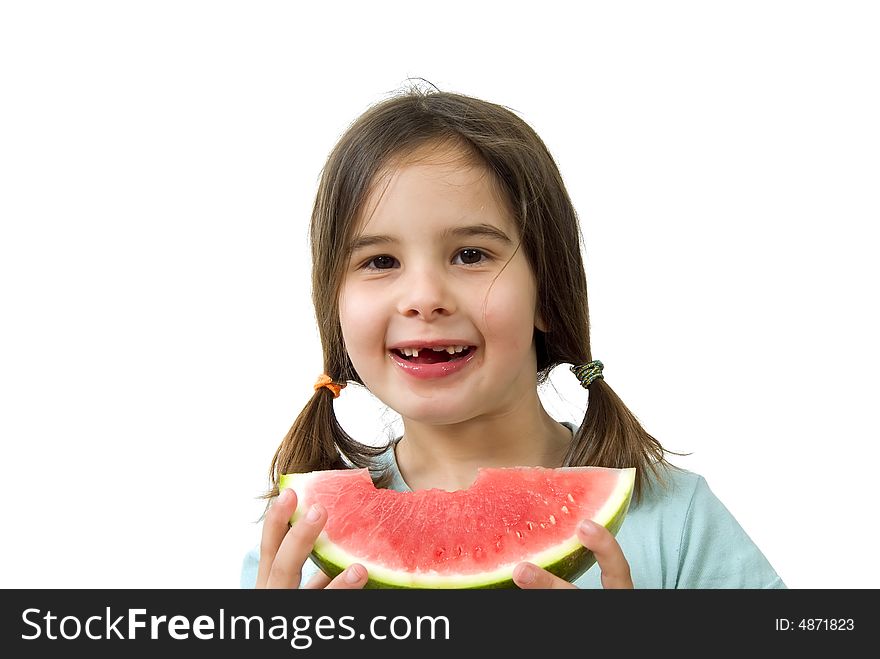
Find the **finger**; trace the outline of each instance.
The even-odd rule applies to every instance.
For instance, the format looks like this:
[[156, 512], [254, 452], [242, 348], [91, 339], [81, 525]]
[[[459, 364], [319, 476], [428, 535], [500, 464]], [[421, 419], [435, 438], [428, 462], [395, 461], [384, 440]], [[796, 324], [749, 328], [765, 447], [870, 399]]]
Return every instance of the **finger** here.
[[356, 563], [351, 565], [333, 579], [326, 587], [326, 589], [360, 589], [364, 587], [368, 580], [368, 574], [366, 568]]
[[260, 557], [256, 584], [256, 588], [265, 588], [271, 568], [278, 550], [289, 528], [289, 520], [297, 506], [297, 498], [295, 492], [291, 489], [284, 489], [269, 508], [263, 525], [260, 548]]
[[582, 544], [593, 552], [601, 572], [601, 581], [604, 589], [630, 589], [634, 588], [629, 565], [614, 535], [603, 526], [590, 520], [583, 520], [578, 529], [578, 537]]
[[301, 588], [305, 589], [324, 589], [331, 582], [331, 578], [319, 569], [315, 575]]
[[296, 522], [285, 535], [271, 565], [266, 586], [268, 588], [298, 588], [302, 577], [302, 569], [326, 521], [326, 510], [319, 504], [313, 504], [307, 513]]
[[362, 588], [366, 583], [368, 579], [368, 575], [366, 569], [359, 564], [353, 564], [336, 577], [332, 579], [321, 570], [302, 588], [307, 589], [353, 589]]
[[574, 585], [547, 571], [531, 563], [525, 562], [521, 562], [515, 568], [513, 574], [514, 583], [522, 589], [566, 589], [577, 588]]

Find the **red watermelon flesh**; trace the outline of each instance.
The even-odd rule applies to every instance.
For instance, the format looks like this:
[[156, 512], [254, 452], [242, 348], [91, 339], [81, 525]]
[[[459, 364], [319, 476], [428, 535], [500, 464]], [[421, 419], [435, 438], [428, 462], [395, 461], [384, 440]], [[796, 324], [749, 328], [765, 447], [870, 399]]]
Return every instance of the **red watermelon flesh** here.
[[316, 501], [328, 509], [328, 520], [311, 556], [332, 577], [354, 561], [366, 565], [372, 587], [512, 587], [512, 568], [521, 561], [531, 561], [572, 581], [596, 560], [577, 540], [576, 528], [581, 519], [590, 518], [616, 532], [622, 522], [630, 502], [635, 470], [588, 467], [550, 469], [520, 467], [500, 469], [481, 469], [471, 488], [450, 492], [438, 489], [400, 492], [375, 488], [366, 469], [322, 471], [282, 476], [281, 488], [292, 487], [299, 497], [292, 523]]

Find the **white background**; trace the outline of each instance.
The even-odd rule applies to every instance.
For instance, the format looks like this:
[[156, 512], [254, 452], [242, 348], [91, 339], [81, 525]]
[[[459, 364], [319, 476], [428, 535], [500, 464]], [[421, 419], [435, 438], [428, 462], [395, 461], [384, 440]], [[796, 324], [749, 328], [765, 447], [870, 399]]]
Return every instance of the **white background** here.
[[[322, 366], [310, 298], [306, 230], [320, 170], [335, 141], [360, 112], [421, 76], [443, 90], [471, 94], [512, 108], [536, 129], [557, 159], [584, 228], [594, 356], [604, 361], [606, 380], [666, 448], [693, 453], [672, 461], [702, 474], [791, 588], [880, 587], [876, 509], [878, 327], [876, 226], [880, 218], [880, 20], [873, 2], [445, 2], [428, 5], [410, 2], [5, 2], [0, 7], [0, 412], [3, 587], [237, 587], [242, 556], [258, 542], [262, 492], [273, 452], [308, 398]], [[344, 426], [357, 438], [372, 443], [395, 416], [351, 386], [336, 403]], [[542, 396], [555, 418], [581, 421], [587, 394], [563, 366]]]

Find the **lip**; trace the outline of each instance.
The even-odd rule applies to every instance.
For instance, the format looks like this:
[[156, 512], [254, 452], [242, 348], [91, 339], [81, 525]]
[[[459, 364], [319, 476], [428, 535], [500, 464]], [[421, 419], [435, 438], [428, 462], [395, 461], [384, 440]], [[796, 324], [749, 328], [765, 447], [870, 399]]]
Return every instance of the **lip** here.
[[[404, 373], [418, 379], [434, 379], [446, 377], [461, 371], [468, 366], [478, 352], [479, 347], [475, 347], [468, 355], [460, 359], [448, 362], [441, 362], [433, 364], [415, 364], [405, 360], [390, 349], [389, 354], [392, 362], [401, 368]], [[413, 343], [412, 346], [423, 346], [430, 347], [431, 343], [423, 344]], [[436, 341], [433, 345], [453, 345]], [[410, 347], [408, 344], [401, 347]], [[469, 344], [456, 344], [460, 346]]]

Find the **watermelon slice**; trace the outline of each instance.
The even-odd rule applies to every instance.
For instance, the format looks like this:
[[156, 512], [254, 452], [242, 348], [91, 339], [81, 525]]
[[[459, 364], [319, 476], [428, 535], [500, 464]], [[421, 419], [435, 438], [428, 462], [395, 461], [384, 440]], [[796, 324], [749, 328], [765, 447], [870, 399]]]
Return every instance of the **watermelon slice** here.
[[316, 501], [328, 510], [328, 520], [313, 549], [311, 558], [332, 578], [356, 561], [366, 567], [370, 576], [366, 588], [513, 588], [512, 569], [521, 561], [530, 561], [571, 582], [595, 563], [595, 556], [577, 540], [576, 526], [587, 517], [616, 533], [625, 518], [631, 498], [636, 470], [594, 467], [548, 468], [481, 468], [471, 488], [452, 492], [436, 489], [402, 492], [375, 488], [367, 469], [329, 470], [281, 476], [279, 489], [293, 488], [299, 500], [290, 521], [293, 525]]

